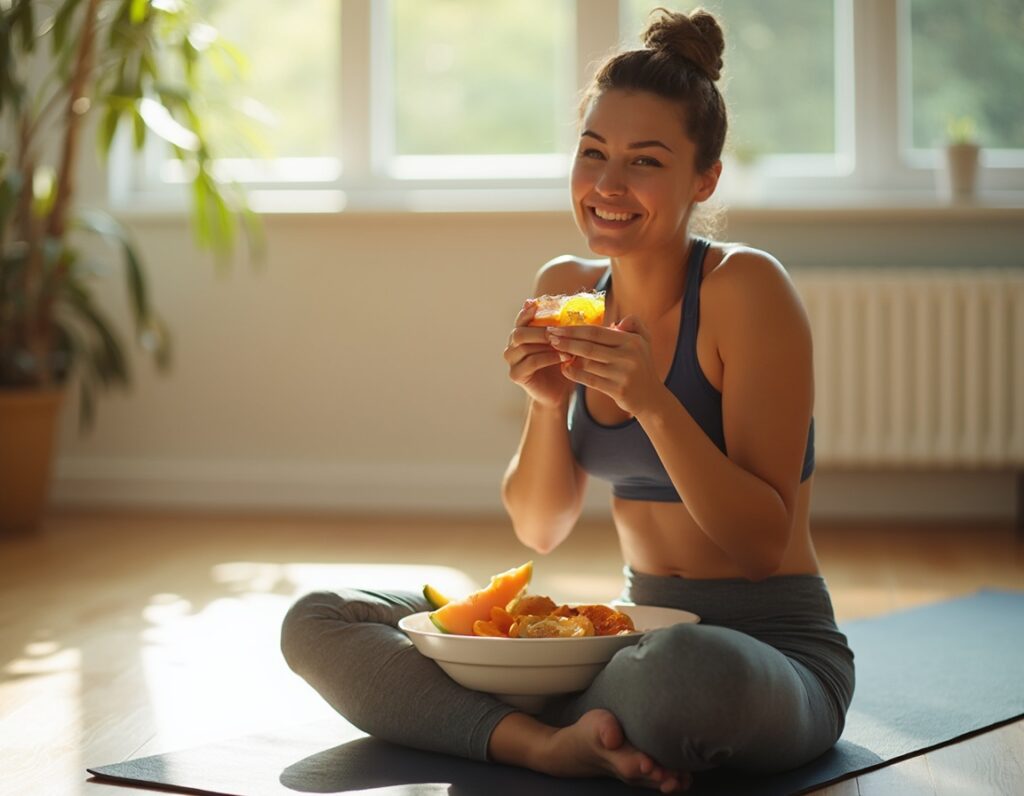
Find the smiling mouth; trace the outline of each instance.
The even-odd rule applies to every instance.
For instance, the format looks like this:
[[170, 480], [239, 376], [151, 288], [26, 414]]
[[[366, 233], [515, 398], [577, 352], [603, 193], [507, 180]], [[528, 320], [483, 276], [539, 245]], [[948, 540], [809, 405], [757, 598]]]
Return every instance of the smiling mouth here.
[[602, 226], [623, 226], [627, 225], [639, 217], [640, 213], [618, 212], [609, 212], [590, 206], [588, 211], [592, 219]]

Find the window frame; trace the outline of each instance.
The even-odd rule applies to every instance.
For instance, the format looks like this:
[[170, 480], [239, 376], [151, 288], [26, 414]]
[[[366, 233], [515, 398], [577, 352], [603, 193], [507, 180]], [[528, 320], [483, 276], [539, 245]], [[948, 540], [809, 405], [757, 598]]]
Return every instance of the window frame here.
[[[382, 141], [393, 140], [391, 113], [390, 0], [341, 0], [340, 102], [342, 107], [337, 157], [221, 162], [222, 173], [245, 184], [253, 208], [261, 212], [395, 211], [399, 212], [561, 210], [568, 208], [567, 187], [571, 153], [539, 155], [394, 156]], [[730, 208], [909, 206], [939, 206], [935, 187], [941, 168], [941, 150], [913, 149], [910, 141], [910, 0], [835, 0], [836, 148], [835, 155], [767, 155], [747, 170], [743, 190], [736, 178], [742, 171], [727, 153], [724, 157], [725, 174], [718, 199]], [[140, 154], [133, 151], [127, 135], [117, 135], [108, 172], [111, 206], [122, 211], [185, 211], [188, 201], [178, 163], [162, 161], [155, 147]], [[624, 5], [615, 0], [575, 0], [575, 74], [577, 86], [586, 86], [599, 59], [619, 45]], [[1024, 150], [983, 150], [980, 203], [1024, 205]]]

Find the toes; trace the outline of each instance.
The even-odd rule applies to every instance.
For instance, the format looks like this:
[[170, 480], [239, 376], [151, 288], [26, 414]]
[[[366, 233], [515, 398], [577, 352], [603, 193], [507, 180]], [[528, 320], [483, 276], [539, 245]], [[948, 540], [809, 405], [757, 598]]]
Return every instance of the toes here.
[[625, 739], [619, 723], [611, 714], [607, 714], [603, 719], [599, 730], [598, 735], [602, 745], [605, 749], [612, 750], [620, 748], [623, 744]]

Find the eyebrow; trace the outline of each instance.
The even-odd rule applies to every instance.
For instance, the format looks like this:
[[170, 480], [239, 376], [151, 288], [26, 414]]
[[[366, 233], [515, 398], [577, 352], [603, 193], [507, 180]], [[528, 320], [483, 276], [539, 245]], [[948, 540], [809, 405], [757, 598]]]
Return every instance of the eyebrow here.
[[[627, 145], [627, 149], [636, 149], [654, 147], [659, 147], [663, 148], [671, 153], [673, 151], [665, 144], [658, 140], [646, 140], [631, 143]], [[589, 136], [594, 138], [602, 143], [607, 143], [605, 138], [598, 134], [590, 130], [584, 130], [580, 137]]]

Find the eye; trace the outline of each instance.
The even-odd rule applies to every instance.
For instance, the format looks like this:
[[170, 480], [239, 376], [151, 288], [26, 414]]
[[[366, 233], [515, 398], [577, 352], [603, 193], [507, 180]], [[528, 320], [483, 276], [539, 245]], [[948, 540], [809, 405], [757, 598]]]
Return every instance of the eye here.
[[636, 162], [642, 165], [650, 165], [656, 167], [661, 167], [662, 164], [656, 159], [652, 157], [646, 156], [641, 156], [636, 159]]
[[603, 153], [598, 150], [591, 148], [587, 148], [585, 149], [581, 149], [579, 153], [579, 158], [604, 158]]

